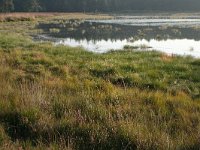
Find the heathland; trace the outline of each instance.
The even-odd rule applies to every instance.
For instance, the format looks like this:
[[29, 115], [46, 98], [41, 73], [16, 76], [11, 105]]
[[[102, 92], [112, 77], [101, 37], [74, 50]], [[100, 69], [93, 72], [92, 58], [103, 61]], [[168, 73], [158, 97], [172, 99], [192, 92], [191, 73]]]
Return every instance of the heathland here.
[[189, 57], [185, 57], [170, 55], [154, 51], [138, 51], [131, 47], [125, 50], [117, 51], [112, 51], [102, 54], [98, 54], [87, 51], [79, 47], [75, 48], [59, 45], [56, 46], [49, 42], [37, 42], [31, 39], [33, 36], [41, 32], [36, 27], [39, 22], [47, 22], [71, 19], [102, 18], [109, 18], [109, 16], [103, 15], [81, 14], [42, 14], [12, 14], [0, 15], [0, 123], [0, 149], [110, 149], [134, 149], [153, 150], [157, 149], [162, 150], [182, 150], [187, 149], [196, 150], [200, 149], [200, 59]]

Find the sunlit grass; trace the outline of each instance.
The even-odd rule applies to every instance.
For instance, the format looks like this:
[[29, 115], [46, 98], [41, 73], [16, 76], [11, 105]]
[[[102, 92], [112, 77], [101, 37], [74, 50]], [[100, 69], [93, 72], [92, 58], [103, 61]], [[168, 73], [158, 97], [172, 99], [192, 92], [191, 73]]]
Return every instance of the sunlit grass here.
[[33, 148], [38, 149], [146, 149], [198, 149], [200, 146], [199, 140], [200, 136], [200, 72], [199, 59], [195, 59], [191, 57], [169, 56], [159, 52], [151, 51], [138, 52], [131, 48], [127, 50], [102, 54], [97, 54], [85, 51], [84, 49], [61, 46], [55, 46], [50, 43], [41, 43], [33, 42], [26, 32], [36, 33], [32, 29], [31, 25], [26, 23], [21, 26], [31, 27], [21, 32], [25, 34], [19, 33], [21, 23], [15, 23], [16, 29], [12, 29], [11, 34], [3, 22], [1, 28], [6, 30], [0, 34], [0, 146], [4, 149], [12, 149], [20, 148], [29, 149]]

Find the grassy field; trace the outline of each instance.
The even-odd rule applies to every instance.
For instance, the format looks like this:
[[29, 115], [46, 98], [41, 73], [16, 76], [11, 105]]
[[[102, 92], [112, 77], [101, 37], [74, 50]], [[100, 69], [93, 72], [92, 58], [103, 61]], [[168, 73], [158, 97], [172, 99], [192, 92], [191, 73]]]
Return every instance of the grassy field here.
[[[0, 149], [99, 149], [106, 150], [114, 149], [162, 150], [200, 150], [200, 59], [196, 59], [189, 57], [169, 56], [165, 54], [153, 51], [140, 52], [132, 49], [125, 50], [103, 54], [97, 54], [85, 51], [81, 48], [74, 48], [62, 46], [56, 46], [47, 42], [33, 42], [30, 35], [40, 32], [34, 28], [41, 17], [32, 20], [24, 21], [0, 22]], [[74, 13], [74, 18], [88, 18], [83, 14], [79, 14], [78, 17]], [[57, 15], [46, 19], [45, 21], [51, 21], [54, 17], [59, 18], [63, 16]]]

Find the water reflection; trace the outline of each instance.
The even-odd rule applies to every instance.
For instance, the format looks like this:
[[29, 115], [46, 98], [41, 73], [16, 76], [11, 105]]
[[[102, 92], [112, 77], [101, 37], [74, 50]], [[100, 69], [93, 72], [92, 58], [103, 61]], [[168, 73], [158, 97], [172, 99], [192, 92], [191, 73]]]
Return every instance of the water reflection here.
[[168, 18], [155, 18], [133, 17], [133, 16], [129, 18], [125, 17], [119, 17], [119, 19], [109, 20], [91, 20], [81, 21], [73, 20], [63, 21], [52, 23], [43, 23], [39, 24], [37, 28], [44, 30], [44, 34], [37, 37], [40, 40], [49, 40], [55, 42], [55, 44], [62, 44], [72, 46], [81, 46], [90, 51], [102, 53], [111, 50], [116, 50], [123, 49], [124, 46], [129, 47], [134, 47], [134, 49], [146, 49], [150, 50], [154, 49], [171, 54], [187, 55], [191, 55], [196, 57], [200, 57], [200, 20], [197, 18], [172, 19]]
[[147, 45], [153, 49], [154, 49], [170, 54], [186, 55], [190, 55], [196, 57], [200, 57], [200, 41], [191, 40], [187, 39], [178, 39], [170, 40], [172, 39], [164, 40], [160, 40], [160, 41], [153, 39], [149, 41], [148, 41], [144, 39], [143, 40], [139, 40], [134, 42], [134, 45]]
[[127, 17], [126, 18], [122, 18], [110, 20], [103, 20], [91, 21], [94, 22], [100, 23], [115, 24], [127, 25], [136, 26], [141, 26], [139, 25], [146, 26], [168, 26], [185, 27], [192, 27], [197, 25], [200, 24], [200, 20], [199, 18], [187, 19], [189, 18], [183, 19], [165, 18], [159, 18], [153, 17], [155, 18], [143, 17], [139, 17], [135, 18], [129, 17], [131, 18]]
[[110, 40], [112, 39], [104, 40], [97, 40], [99, 41], [95, 40], [96, 41], [92, 40], [89, 40], [89, 41], [85, 39], [83, 40], [78, 40], [67, 38], [66, 39], [60, 40], [54, 43], [58, 44], [62, 44], [67, 45], [74, 47], [79, 47], [79, 46], [84, 48], [88, 50], [93, 52], [104, 53], [110, 50], [118, 50], [123, 49], [125, 45], [130, 44], [128, 45], [133, 45], [133, 43], [127, 41], [126, 39], [122, 40]]

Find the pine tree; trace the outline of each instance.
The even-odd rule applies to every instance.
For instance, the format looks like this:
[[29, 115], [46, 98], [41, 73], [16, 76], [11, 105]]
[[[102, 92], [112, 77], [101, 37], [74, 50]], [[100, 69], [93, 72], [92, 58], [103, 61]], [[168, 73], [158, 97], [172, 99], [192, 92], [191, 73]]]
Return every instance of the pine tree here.
[[36, 12], [41, 11], [41, 9], [42, 9], [38, 0], [30, 0], [30, 7], [29, 11]]
[[3, 12], [9, 12], [14, 11], [14, 5], [13, 0], [3, 0], [2, 9]]

